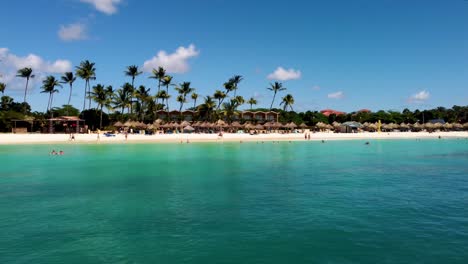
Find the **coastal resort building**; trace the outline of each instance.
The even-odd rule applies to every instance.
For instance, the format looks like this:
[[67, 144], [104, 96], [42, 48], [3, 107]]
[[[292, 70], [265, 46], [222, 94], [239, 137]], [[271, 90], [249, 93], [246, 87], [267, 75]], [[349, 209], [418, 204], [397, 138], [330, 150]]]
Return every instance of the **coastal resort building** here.
[[173, 121], [181, 120], [188, 121], [192, 121], [194, 120], [197, 113], [198, 112], [190, 110], [180, 111], [174, 110], [170, 111], [162, 110], [158, 110], [156, 113], [157, 119]]
[[323, 109], [325, 110], [321, 110], [320, 112], [327, 117], [333, 114], [337, 116], [341, 115], [345, 115], [347, 113], [331, 109]]

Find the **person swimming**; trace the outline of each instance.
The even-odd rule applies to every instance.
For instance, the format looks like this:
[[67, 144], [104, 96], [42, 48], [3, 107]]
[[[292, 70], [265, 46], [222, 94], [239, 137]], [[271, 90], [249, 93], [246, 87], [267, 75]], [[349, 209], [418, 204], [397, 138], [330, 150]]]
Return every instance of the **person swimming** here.
[[54, 150], [53, 149], [50, 153], [50, 155], [57, 155], [57, 152]]
[[370, 145], [370, 142], [365, 142], [365, 145]]
[[59, 153], [59, 155], [64, 155], [64, 151], [60, 150]]

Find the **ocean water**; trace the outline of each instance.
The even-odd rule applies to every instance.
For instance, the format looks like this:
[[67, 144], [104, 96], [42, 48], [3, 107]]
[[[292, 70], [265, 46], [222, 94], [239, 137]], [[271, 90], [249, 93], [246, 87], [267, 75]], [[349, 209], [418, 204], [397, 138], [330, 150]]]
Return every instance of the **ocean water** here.
[[[360, 141], [301, 142], [154, 144], [92, 144], [0, 146], [0, 263], [247, 263], [468, 263], [468, 139], [449, 140], [373, 140], [369, 146]], [[52, 149], [65, 151], [65, 156], [48, 156]]]

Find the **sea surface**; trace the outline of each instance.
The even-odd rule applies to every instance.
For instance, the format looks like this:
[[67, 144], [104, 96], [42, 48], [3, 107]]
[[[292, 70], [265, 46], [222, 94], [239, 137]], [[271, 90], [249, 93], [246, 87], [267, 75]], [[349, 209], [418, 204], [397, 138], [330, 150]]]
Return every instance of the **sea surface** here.
[[[327, 141], [280, 142], [161, 144], [88, 144], [0, 146], [0, 263], [81, 263], [379, 263], [468, 263], [468, 139], [441, 140], [372, 140], [368, 146], [362, 141]], [[64, 156], [52, 156], [48, 154], [52, 149], [65, 151]]]

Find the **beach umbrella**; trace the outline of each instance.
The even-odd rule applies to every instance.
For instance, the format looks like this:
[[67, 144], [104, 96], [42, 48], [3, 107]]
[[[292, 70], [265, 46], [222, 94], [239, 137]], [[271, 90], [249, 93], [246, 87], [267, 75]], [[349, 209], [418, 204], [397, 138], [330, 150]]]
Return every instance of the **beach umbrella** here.
[[163, 120], [158, 118], [159, 119], [157, 119], [153, 122], [156, 123], [161, 124], [165, 122]]
[[231, 127], [236, 128], [240, 128], [243, 126], [238, 122], [236, 121], [231, 123]]
[[454, 129], [459, 130], [463, 129], [463, 125], [459, 123], [454, 123], [453, 126]]
[[190, 123], [187, 121], [183, 121], [180, 125], [183, 127], [190, 126]]
[[265, 127], [260, 124], [257, 124], [255, 127], [255, 129], [259, 130], [263, 130], [264, 128]]
[[133, 121], [129, 120], [127, 121], [122, 125], [125, 127], [131, 127], [132, 123], [132, 122]]
[[454, 125], [450, 123], [445, 123], [443, 126], [445, 130], [449, 130], [448, 131], [453, 129]]
[[297, 125], [293, 122], [289, 122], [291, 123], [287, 124], [287, 127], [293, 129], [297, 127]]
[[463, 124], [463, 128], [466, 130], [468, 130], [468, 122]]
[[119, 121], [115, 123], [114, 122], [114, 127], [120, 127], [125, 126]]
[[442, 123], [438, 123], [438, 122], [434, 124], [434, 129], [440, 130], [443, 126], [443, 124]]
[[188, 125], [183, 128], [184, 132], [191, 132], [195, 130], [192, 126]]
[[299, 127], [303, 129], [308, 127], [304, 122], [300, 124]]

